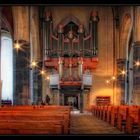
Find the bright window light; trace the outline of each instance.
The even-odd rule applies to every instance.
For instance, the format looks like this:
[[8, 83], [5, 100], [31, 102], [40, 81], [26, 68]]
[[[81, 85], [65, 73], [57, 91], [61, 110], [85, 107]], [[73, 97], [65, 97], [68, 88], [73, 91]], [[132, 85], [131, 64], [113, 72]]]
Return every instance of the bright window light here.
[[2, 36], [1, 39], [1, 72], [2, 88], [2, 98], [3, 100], [7, 100], [7, 99], [12, 101], [13, 103], [13, 54], [12, 39], [10, 37], [6, 36]]

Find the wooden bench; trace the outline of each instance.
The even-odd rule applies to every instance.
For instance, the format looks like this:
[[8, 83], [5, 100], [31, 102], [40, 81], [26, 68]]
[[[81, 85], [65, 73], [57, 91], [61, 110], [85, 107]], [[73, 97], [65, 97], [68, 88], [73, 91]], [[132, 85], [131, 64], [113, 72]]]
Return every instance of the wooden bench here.
[[0, 120], [0, 134], [61, 134], [63, 132], [63, 128], [60, 122], [56, 121], [52, 122], [48, 121], [33, 121], [17, 120], [13, 121], [15, 120], [10, 121]]
[[120, 107], [116, 106], [112, 106], [111, 110], [110, 114], [111, 112], [111, 118], [110, 122], [111, 120], [111, 125], [114, 126], [116, 126], [117, 122], [117, 120], [118, 108]]
[[119, 106], [117, 116], [117, 128], [122, 131], [124, 128], [124, 132], [126, 128], [126, 118], [128, 115], [128, 110], [129, 106]]
[[114, 106], [108, 106], [107, 111], [107, 122], [111, 124], [111, 111], [113, 107]]
[[107, 116], [108, 106], [104, 106], [103, 111], [103, 113], [102, 120], [107, 121]]
[[128, 113], [126, 120], [126, 133], [131, 134], [136, 133], [140, 134], [140, 107], [134, 106], [130, 107], [129, 106]]
[[[65, 107], [53, 106], [49, 107], [51, 106], [40, 107], [34, 107], [30, 106], [25, 107], [25, 108], [21, 106], [22, 107], [11, 107], [5, 108], [7, 107], [1, 108], [0, 109], [0, 122], [5, 116], [5, 120], [15, 121], [15, 119], [20, 120], [20, 121], [23, 120], [26, 122], [35, 121], [40, 121], [45, 120], [45, 121], [49, 120], [53, 125], [54, 120], [57, 120], [55, 121], [60, 122], [62, 131], [61, 132], [60, 134], [67, 134], [69, 133], [70, 121], [70, 107]], [[25, 129], [26, 131], [28, 130], [26, 129]], [[35, 131], [36, 133], [36, 130]]]

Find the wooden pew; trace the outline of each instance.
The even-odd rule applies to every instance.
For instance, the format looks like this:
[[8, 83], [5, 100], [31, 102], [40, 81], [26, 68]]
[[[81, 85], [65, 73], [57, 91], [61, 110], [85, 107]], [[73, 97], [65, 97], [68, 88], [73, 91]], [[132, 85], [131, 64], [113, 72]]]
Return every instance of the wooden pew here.
[[[30, 121], [32, 119], [32, 120], [36, 120], [37, 121], [37, 120], [41, 120], [39, 117], [42, 117], [42, 115], [45, 115], [44, 118], [41, 119], [44, 119], [46, 117], [46, 119], [51, 119], [49, 120], [50, 121], [52, 122], [55, 118], [57, 121], [60, 121], [60, 120], [58, 120], [58, 118], [56, 119], [56, 113], [58, 115], [58, 114], [64, 117], [63, 118], [61, 118], [61, 123], [63, 128], [63, 127], [64, 124], [64, 134], [68, 134], [69, 133], [69, 125], [70, 125], [70, 107], [59, 107], [59, 106], [52, 106], [51, 107], [49, 106], [47, 107], [46, 105], [44, 109], [44, 106], [43, 107], [40, 107], [38, 108], [38, 107], [36, 107], [35, 108], [31, 106], [28, 107], [28, 106], [24, 108], [24, 107], [21, 106], [21, 107], [12, 107], [12, 108], [11, 107], [8, 107], [8, 108], [2, 108], [0, 109], [0, 116], [7, 115], [7, 117], [5, 116], [5, 120], [6, 118], [9, 119], [9, 117], [11, 117], [14, 120], [16, 118], [16, 119], [20, 120], [22, 119], [25, 118], [25, 120], [24, 121]], [[36, 118], [38, 118], [38, 119], [35, 119], [35, 116], [38, 116], [38, 117], [36, 117]], [[50, 114], [50, 116], [47, 115]], [[27, 116], [27, 114], [29, 115]], [[39, 116], [37, 114], [39, 114]], [[61, 133], [63, 133], [62, 131]], [[58, 109], [58, 108], [60, 108]], [[50, 117], [52, 117], [50, 118]], [[26, 115], [25, 115], [26, 114]], [[12, 116], [12, 117], [11, 117]], [[58, 116], [57, 116], [58, 117]], [[49, 117], [49, 118], [48, 117]], [[2, 119], [2, 118], [1, 118]], [[59, 118], [60, 119], [60, 118]], [[29, 119], [29, 120], [28, 119]], [[64, 123], [63, 123], [64, 122]]]
[[[117, 128], [122, 131], [123, 127], [126, 128], [126, 118], [128, 115], [128, 110], [129, 106], [119, 106], [117, 116]], [[125, 131], [125, 130], [124, 129], [124, 131]]]
[[111, 124], [111, 111], [113, 107], [114, 106], [108, 106], [107, 111], [107, 122]]
[[103, 113], [102, 120], [107, 121], [107, 114], [108, 106], [104, 106], [103, 111]]
[[46, 116], [46, 119], [56, 119], [61, 116], [61, 120], [63, 120], [64, 127], [64, 131], [65, 135], [67, 133], [69, 133], [70, 121], [68, 114], [66, 114], [62, 112], [57, 111], [51, 112], [46, 111], [42, 110], [41, 112], [38, 110], [32, 111], [34, 112], [29, 111], [25, 110], [27, 111], [2, 111], [0, 112], [0, 116], [7, 115], [9, 115], [11, 118], [11, 120], [14, 116], [14, 118], [18, 118], [19, 115], [24, 117], [22, 117], [22, 118], [26, 117], [26, 119], [28, 114], [28, 119], [30, 115], [30, 119], [31, 118], [35, 119], [35, 116], [37, 119], [37, 116], [40, 117], [44, 116], [43, 120]]
[[[131, 106], [130, 108], [129, 106], [128, 113], [126, 120], [126, 133], [131, 134], [136, 133], [140, 134], [140, 107], [135, 106]], [[136, 132], [133, 131], [136, 130]]]
[[111, 112], [111, 118], [110, 122], [111, 120], [111, 125], [114, 126], [116, 126], [117, 120], [118, 108], [120, 107], [116, 106], [112, 106], [111, 110], [110, 114]]
[[0, 134], [61, 134], [63, 130], [61, 123], [57, 121], [52, 122], [48, 121], [33, 121], [17, 120], [13, 121], [15, 120], [10, 121], [0, 120]]

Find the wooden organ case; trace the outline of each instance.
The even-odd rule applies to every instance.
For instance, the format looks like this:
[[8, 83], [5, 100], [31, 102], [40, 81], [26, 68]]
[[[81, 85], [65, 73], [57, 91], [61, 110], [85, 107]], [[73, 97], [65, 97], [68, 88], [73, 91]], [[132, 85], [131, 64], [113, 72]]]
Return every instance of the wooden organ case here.
[[42, 17], [42, 21], [43, 51], [43, 55], [44, 67], [47, 69], [55, 69], [57, 73], [59, 74], [55, 75], [59, 77], [58, 83], [57, 85], [55, 80], [55, 85], [50, 85], [50, 88], [56, 88], [62, 92], [66, 89], [72, 92], [75, 89], [80, 91], [80, 105], [82, 106], [83, 97], [82, 96], [83, 90], [88, 89], [90, 89], [92, 85], [92, 76], [91, 71], [96, 68], [98, 61], [98, 55], [97, 57], [98, 51], [98, 46], [97, 42], [98, 42], [97, 37], [99, 17], [98, 16], [98, 12], [91, 12], [91, 14], [89, 20], [89, 32], [86, 36], [84, 25], [80, 23], [80, 19], [78, 22], [78, 19], [73, 16], [71, 16], [65, 21], [67, 22], [60, 23], [57, 27], [57, 31], [55, 32], [53, 28], [53, 17], [50, 11], [44, 11], [44, 13]]

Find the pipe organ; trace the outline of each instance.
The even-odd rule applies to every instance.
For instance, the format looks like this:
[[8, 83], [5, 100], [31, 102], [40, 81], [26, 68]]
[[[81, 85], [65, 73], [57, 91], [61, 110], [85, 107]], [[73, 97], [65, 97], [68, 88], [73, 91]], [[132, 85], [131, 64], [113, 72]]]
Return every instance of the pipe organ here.
[[97, 37], [99, 17], [98, 16], [98, 12], [91, 12], [91, 13], [89, 21], [89, 31], [88, 35], [85, 34], [85, 30], [84, 25], [79, 22], [78, 24], [70, 18], [70, 20], [64, 24], [60, 23], [57, 27], [57, 31], [54, 31], [53, 26], [53, 17], [50, 11], [45, 11], [43, 15], [42, 25], [43, 29], [43, 56], [44, 66], [48, 69], [56, 69], [59, 75], [59, 87], [60, 89], [66, 86], [75, 86], [83, 88], [83, 74], [86, 74], [91, 75], [91, 73], [87, 73], [86, 70], [90, 71], [96, 68], [98, 61], [98, 37]]

